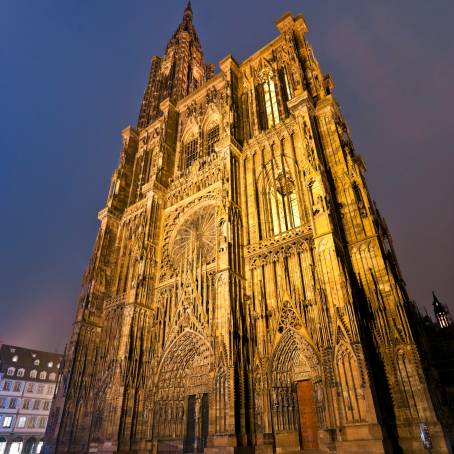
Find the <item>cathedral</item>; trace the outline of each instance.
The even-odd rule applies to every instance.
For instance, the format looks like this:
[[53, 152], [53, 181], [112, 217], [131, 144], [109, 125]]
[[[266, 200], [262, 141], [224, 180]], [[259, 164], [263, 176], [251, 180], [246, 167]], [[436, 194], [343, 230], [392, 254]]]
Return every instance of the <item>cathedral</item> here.
[[407, 310], [408, 298], [387, 225], [372, 200], [364, 178], [365, 164], [353, 145], [347, 125], [333, 93], [332, 76], [323, 73], [307, 37], [308, 27], [303, 16], [286, 13], [276, 23], [276, 38], [240, 63], [229, 55], [219, 62], [219, 72], [206, 62], [194, 24], [190, 2], [162, 57], [153, 57], [136, 127], [124, 128], [119, 163], [112, 176], [105, 208], [99, 212], [100, 225], [91, 260], [84, 276], [77, 313], [48, 430], [46, 452], [65, 453], [349, 453], [451, 453], [444, 420], [423, 370]]

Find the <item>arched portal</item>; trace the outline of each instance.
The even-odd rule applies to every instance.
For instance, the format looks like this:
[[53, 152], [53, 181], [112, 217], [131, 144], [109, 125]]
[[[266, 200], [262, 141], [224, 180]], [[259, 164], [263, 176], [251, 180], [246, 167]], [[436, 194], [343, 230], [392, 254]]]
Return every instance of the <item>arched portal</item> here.
[[206, 445], [208, 434], [208, 399], [213, 366], [213, 355], [209, 343], [200, 335], [187, 329], [169, 346], [163, 357], [159, 371], [159, 377], [155, 402], [154, 423], [154, 438], [158, 443], [158, 452], [174, 453], [189, 452], [202, 452]]
[[323, 389], [320, 362], [316, 353], [311, 345], [303, 336], [293, 329], [287, 328], [284, 332], [272, 356], [269, 370], [270, 378], [270, 394], [273, 430], [277, 447], [288, 448], [315, 449], [319, 448], [318, 437], [318, 430], [325, 426]]

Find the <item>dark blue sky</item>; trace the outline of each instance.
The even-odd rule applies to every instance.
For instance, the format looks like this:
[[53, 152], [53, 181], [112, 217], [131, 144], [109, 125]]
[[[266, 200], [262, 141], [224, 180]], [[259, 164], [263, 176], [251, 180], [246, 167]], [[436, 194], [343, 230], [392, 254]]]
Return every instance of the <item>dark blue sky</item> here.
[[[88, 262], [98, 226], [97, 213], [104, 206], [110, 175], [117, 163], [121, 144], [120, 131], [129, 124], [135, 124], [152, 54], [162, 54], [165, 45], [181, 18], [184, 0], [39, 0], [3, 0], [0, 4], [0, 126], [0, 187], [2, 198], [0, 233], [0, 341], [50, 350], [62, 350], [70, 333], [82, 274]], [[454, 309], [454, 177], [454, 61], [454, 2], [448, 0], [359, 1], [355, 0], [236, 0], [224, 1], [193, 0], [194, 18], [208, 61], [216, 63], [231, 52], [239, 62], [276, 36], [274, 21], [286, 11], [303, 12], [310, 27], [309, 37], [325, 72], [330, 72], [336, 84], [335, 93], [344, 110], [358, 151], [366, 158], [369, 188], [392, 230], [399, 260], [411, 295], [420, 304], [430, 304], [432, 288]]]

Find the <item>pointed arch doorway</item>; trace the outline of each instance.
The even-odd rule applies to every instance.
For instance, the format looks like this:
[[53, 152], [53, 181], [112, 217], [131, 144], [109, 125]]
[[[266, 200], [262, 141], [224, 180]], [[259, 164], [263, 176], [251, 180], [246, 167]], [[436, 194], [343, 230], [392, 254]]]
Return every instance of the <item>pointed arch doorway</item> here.
[[201, 453], [207, 445], [209, 426], [209, 396], [213, 365], [213, 356], [211, 348], [207, 341], [200, 335], [190, 330], [185, 330], [168, 348], [161, 363], [155, 406], [153, 437], [157, 444], [157, 453]]
[[278, 451], [282, 451], [294, 449], [310, 450], [319, 448], [318, 432], [324, 424], [323, 397], [323, 388], [321, 378], [321, 370], [319, 360], [312, 347], [299, 333], [292, 329], [286, 329], [283, 334], [273, 354], [270, 368], [271, 400], [273, 429], [276, 447]]

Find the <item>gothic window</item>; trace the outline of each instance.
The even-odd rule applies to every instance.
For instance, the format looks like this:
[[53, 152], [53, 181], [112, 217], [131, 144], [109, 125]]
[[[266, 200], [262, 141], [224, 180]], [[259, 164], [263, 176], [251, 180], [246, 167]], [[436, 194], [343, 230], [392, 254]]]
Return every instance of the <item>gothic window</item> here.
[[260, 130], [265, 130], [274, 126], [280, 122], [279, 111], [277, 101], [276, 89], [272, 74], [273, 73], [261, 74], [261, 83], [256, 86], [256, 104], [258, 124]]
[[36, 378], [37, 374], [37, 371], [36, 370], [32, 370], [30, 373], [30, 378]]
[[343, 417], [346, 423], [353, 423], [360, 422], [364, 415], [363, 401], [358, 398], [361, 388], [361, 381], [356, 360], [351, 352], [346, 347], [341, 347], [337, 356], [337, 363], [338, 381], [340, 389], [339, 395], [341, 402], [341, 407], [343, 411]]
[[278, 235], [289, 230], [300, 227], [302, 223], [301, 210], [301, 201], [299, 199], [296, 181], [293, 174], [290, 170], [290, 161], [283, 156], [279, 159], [272, 159], [266, 165], [257, 182], [261, 192], [260, 205], [261, 217], [264, 222], [266, 236]]
[[7, 375], [11, 376], [14, 375], [15, 369], [14, 367], [10, 367], [9, 369], [8, 367], [7, 374]]
[[215, 144], [219, 141], [220, 131], [219, 126], [217, 125], [208, 130], [207, 135], [206, 143], [207, 145], [207, 153], [208, 155], [212, 154], [215, 150]]
[[275, 85], [273, 80], [270, 75], [263, 85], [264, 96], [265, 102], [265, 107], [268, 127], [272, 127], [280, 122], [276, 94]]
[[283, 66], [279, 71], [279, 77], [281, 85], [283, 97], [285, 102], [284, 103], [287, 112], [287, 109], [286, 102], [292, 99], [293, 95], [293, 91], [290, 82], [287, 69]]
[[252, 135], [251, 132], [250, 116], [249, 111], [249, 97], [247, 92], [244, 92], [241, 98], [242, 104], [243, 129], [243, 138], [246, 140], [250, 139]]
[[39, 374], [39, 378], [43, 380], [46, 379], [47, 375], [48, 374], [44, 371], [43, 371]]
[[301, 225], [301, 219], [299, 211], [298, 202], [295, 190], [295, 184], [292, 178], [283, 171], [277, 175], [275, 184], [272, 192], [270, 195], [271, 219], [273, 228], [273, 232], [275, 235], [299, 226]]
[[367, 214], [361, 191], [359, 186], [355, 181], [352, 186], [353, 191], [354, 193], [355, 201], [358, 207], [360, 214], [363, 218], [367, 216]]
[[192, 164], [198, 157], [198, 138], [196, 137], [184, 144], [184, 158], [183, 162], [184, 162], [183, 168], [188, 169]]
[[319, 77], [317, 73], [313, 73], [313, 78], [316, 89], [320, 89], [321, 87]]
[[19, 377], [23, 377], [25, 373], [25, 369], [21, 368], [19, 370], [18, 368], [17, 375]]
[[311, 62], [314, 62], [314, 57], [313, 50], [310, 48], [308, 48], [308, 55]]
[[419, 380], [417, 376], [417, 373], [412, 362], [405, 351], [399, 351], [397, 355], [397, 369], [400, 383], [403, 390], [403, 394], [405, 397], [404, 407], [407, 411], [409, 416], [416, 419], [419, 417], [419, 412], [418, 403], [420, 403], [419, 393]]

